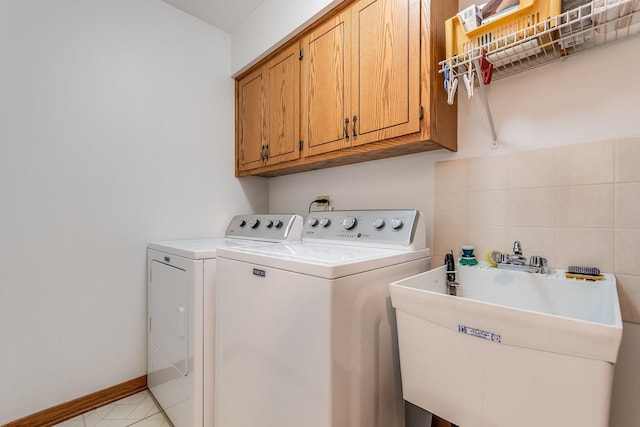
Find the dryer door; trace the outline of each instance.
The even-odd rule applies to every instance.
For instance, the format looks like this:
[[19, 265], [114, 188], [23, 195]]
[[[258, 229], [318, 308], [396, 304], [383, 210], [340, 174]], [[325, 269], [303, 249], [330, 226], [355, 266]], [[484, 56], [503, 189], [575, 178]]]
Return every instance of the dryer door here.
[[189, 336], [188, 326], [189, 310], [188, 274], [185, 270], [153, 260], [150, 267], [149, 303], [150, 329], [151, 342], [166, 359], [182, 375], [187, 375], [189, 370], [188, 362]]

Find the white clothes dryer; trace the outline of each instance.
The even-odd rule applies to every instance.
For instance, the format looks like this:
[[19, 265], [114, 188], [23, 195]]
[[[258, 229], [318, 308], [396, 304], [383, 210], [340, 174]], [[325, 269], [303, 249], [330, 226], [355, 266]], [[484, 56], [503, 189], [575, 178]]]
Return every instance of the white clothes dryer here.
[[404, 412], [394, 311], [391, 305], [388, 286], [390, 282], [429, 270], [431, 253], [426, 247], [424, 219], [417, 210], [386, 210], [382, 211], [328, 211], [312, 213], [304, 225], [302, 241], [277, 245], [221, 249], [218, 254], [217, 340], [216, 427], [404, 427]]
[[216, 259], [218, 249], [300, 240], [303, 221], [302, 217], [292, 214], [264, 214], [260, 215], [238, 215], [233, 218], [227, 229], [225, 238], [154, 242], [148, 245], [148, 345], [147, 380], [149, 389], [175, 427], [214, 427], [215, 335]]

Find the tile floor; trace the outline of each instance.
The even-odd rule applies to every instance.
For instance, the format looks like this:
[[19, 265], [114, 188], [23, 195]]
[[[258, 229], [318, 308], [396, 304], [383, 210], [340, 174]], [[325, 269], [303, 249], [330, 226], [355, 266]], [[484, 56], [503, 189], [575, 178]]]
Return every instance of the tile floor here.
[[146, 390], [107, 405], [106, 405], [56, 425], [53, 427], [125, 427], [129, 426], [140, 427], [172, 427], [172, 425], [166, 418], [159, 408], [148, 390]]

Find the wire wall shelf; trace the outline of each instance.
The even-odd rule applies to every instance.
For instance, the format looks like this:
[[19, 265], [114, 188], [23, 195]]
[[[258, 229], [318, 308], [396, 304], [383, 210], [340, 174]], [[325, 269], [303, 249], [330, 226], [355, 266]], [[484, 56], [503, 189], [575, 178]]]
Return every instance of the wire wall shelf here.
[[487, 60], [493, 64], [493, 81], [498, 79], [575, 54], [606, 43], [634, 35], [640, 34], [640, 0], [595, 0], [539, 23], [492, 41], [485, 43], [440, 62], [440, 72], [444, 72], [448, 66], [454, 77], [466, 73], [470, 67], [483, 57], [483, 50]]
[[[492, 40], [491, 34], [483, 36], [471, 41], [467, 50], [441, 61], [439, 72], [445, 75], [445, 89], [449, 94], [449, 103], [452, 104], [459, 79], [463, 80], [468, 97], [473, 96], [473, 86], [480, 86], [481, 96], [484, 86], [492, 81], [506, 77], [577, 54], [607, 43], [640, 34], [640, 0], [592, 0], [558, 15], [509, 34]], [[485, 98], [485, 104], [495, 142], [496, 137], [490, 112]]]

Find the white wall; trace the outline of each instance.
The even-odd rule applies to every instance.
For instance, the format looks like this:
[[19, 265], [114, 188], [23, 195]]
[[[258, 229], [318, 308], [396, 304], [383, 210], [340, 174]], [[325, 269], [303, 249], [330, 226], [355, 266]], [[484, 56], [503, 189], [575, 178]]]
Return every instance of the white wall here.
[[145, 374], [146, 370], [146, 243], [151, 240], [203, 237], [222, 234], [233, 213], [267, 210], [268, 183], [265, 179], [233, 179], [234, 150], [233, 81], [229, 76], [230, 41], [229, 36], [157, 0], [1, 0], [0, 13], [0, 424]]
[[235, 76], [282, 44], [289, 40], [308, 23], [343, 0], [306, 0], [302, 1], [280, 0], [266, 0], [253, 14], [233, 31], [231, 43], [231, 74]]
[[[584, 53], [571, 58], [492, 83], [489, 89], [489, 97], [499, 138], [499, 150], [490, 150], [491, 139], [489, 129], [479, 97], [468, 100], [459, 95], [457, 102], [459, 117], [459, 152], [453, 153], [443, 150], [274, 178], [270, 179], [270, 211], [293, 211], [306, 216], [309, 203], [318, 195], [330, 195], [335, 209], [348, 209], [392, 207], [416, 207], [426, 214], [428, 221], [428, 244], [433, 245], [434, 164], [438, 161], [456, 158], [487, 156], [543, 147], [640, 135], [640, 123], [638, 119], [640, 91], [635, 70], [640, 68], [640, 38], [636, 37]], [[632, 427], [640, 415], [640, 407], [629, 402], [640, 400], [640, 390], [627, 386], [635, 392], [634, 396], [618, 400], [613, 406], [615, 427]], [[640, 368], [637, 363], [631, 363], [628, 354], [640, 348], [639, 334], [625, 334], [624, 344], [627, 356], [618, 373], [618, 378], [637, 378]], [[234, 58], [249, 58], [256, 50], [250, 47], [254, 42], [261, 46], [260, 33], [256, 32], [242, 39], [242, 44], [232, 42]], [[269, 26], [292, 28], [291, 15], [278, 19], [278, 12], [284, 9], [273, 0], [265, 3], [265, 7], [273, 6]], [[614, 397], [621, 396], [625, 387], [617, 379]], [[460, 9], [466, 7], [472, 1], [460, 0]], [[297, 23], [305, 22], [308, 16], [297, 16]], [[292, 5], [297, 2], [281, 0]]]

